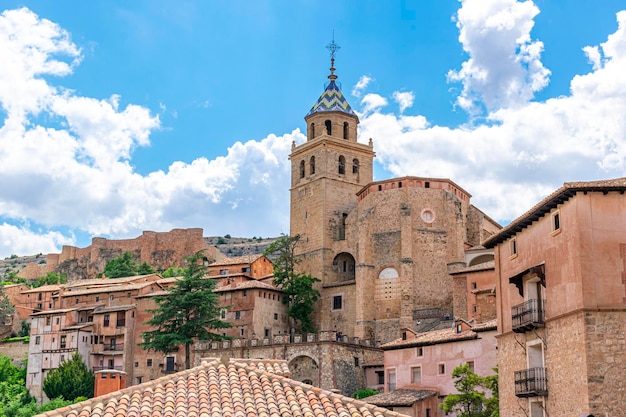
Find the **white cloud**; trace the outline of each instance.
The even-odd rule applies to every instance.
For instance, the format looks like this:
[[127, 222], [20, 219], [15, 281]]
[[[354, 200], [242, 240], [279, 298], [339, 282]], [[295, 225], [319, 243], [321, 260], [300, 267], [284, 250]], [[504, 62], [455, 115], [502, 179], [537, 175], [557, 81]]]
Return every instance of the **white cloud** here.
[[374, 80], [370, 77], [365, 75], [362, 75], [357, 83], [353, 88], [351, 92], [353, 96], [360, 98], [363, 92], [367, 87], [371, 81], [373, 81]]
[[543, 42], [531, 40], [530, 33], [534, 25], [533, 18], [540, 12], [532, 1], [500, 0], [462, 0], [462, 5], [457, 14], [457, 26], [460, 31], [459, 39], [470, 58], [463, 63], [460, 70], [448, 72], [449, 81], [463, 83], [463, 90], [456, 103], [461, 107], [472, 114], [480, 113], [483, 106], [489, 111], [497, 108], [518, 106], [523, 105], [533, 98], [535, 92], [540, 90], [548, 84], [550, 71], [544, 67], [540, 59], [543, 48]]
[[415, 97], [414, 92], [403, 92], [395, 91], [392, 95], [395, 102], [398, 103], [400, 113], [402, 113], [408, 108], [412, 107]]
[[[52, 252], [75, 240], [55, 231], [32, 231], [27, 225], [30, 220], [44, 227], [65, 227], [117, 238], [138, 236], [142, 230], [168, 230], [174, 227], [202, 227], [213, 233], [246, 234], [249, 219], [263, 219], [255, 229], [267, 236], [288, 230], [288, 186], [290, 171], [288, 157], [292, 142], [303, 142], [306, 138], [297, 130], [281, 136], [269, 135], [263, 140], [232, 144], [226, 155], [213, 159], [199, 158], [189, 163], [173, 162], [166, 172], [156, 171], [143, 176], [134, 171], [130, 161], [135, 148], [149, 145], [151, 133], [160, 127], [159, 118], [143, 107], [131, 104], [121, 109], [119, 96], [114, 95], [104, 101], [80, 96], [73, 92], [51, 86], [41, 74], [68, 75], [80, 57], [80, 51], [61, 28], [25, 9], [3, 12], [0, 19], [0, 104], [6, 111], [6, 117], [0, 127], [0, 218], [6, 221], [0, 229], [0, 255]], [[42, 125], [42, 120], [54, 120], [53, 125]], [[18, 228], [9, 223], [24, 223]]]
[[[626, 10], [617, 14], [619, 27], [603, 44], [584, 49], [597, 51], [598, 63], [590, 73], [576, 76], [571, 80], [571, 94], [541, 102], [517, 102], [515, 106], [504, 106], [493, 110], [487, 117], [488, 124], [463, 126], [456, 128], [432, 126], [422, 116], [398, 116], [377, 111], [366, 115], [361, 120], [361, 137], [373, 137], [378, 160], [393, 176], [412, 175], [450, 178], [473, 194], [473, 203], [495, 219], [510, 220], [523, 213], [548, 194], [568, 181], [614, 178], [626, 175], [626, 118], [622, 117], [626, 110], [626, 67]], [[464, 2], [465, 10], [470, 5], [482, 8], [478, 3]], [[474, 26], [481, 27], [480, 22], [476, 21]], [[492, 10], [493, 14], [499, 15], [498, 10]]]
[[61, 245], [72, 245], [75, 243], [73, 239], [65, 236], [58, 232], [47, 232], [41, 233], [35, 232], [26, 227], [20, 227], [2, 222], [0, 225], [0, 254], [4, 257], [14, 254], [31, 254], [56, 252]]
[[386, 99], [380, 95], [373, 93], [369, 93], [364, 96], [360, 103], [363, 107], [362, 112], [367, 113], [378, 110], [382, 107], [386, 106], [388, 103], [387, 99]]

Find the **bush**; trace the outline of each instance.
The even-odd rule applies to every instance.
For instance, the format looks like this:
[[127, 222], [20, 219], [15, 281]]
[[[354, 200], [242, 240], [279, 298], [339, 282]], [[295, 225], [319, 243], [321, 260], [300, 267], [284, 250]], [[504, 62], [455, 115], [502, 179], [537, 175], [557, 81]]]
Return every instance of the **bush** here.
[[362, 399], [370, 396], [377, 395], [379, 391], [372, 389], [363, 389], [356, 391], [354, 394], [354, 398], [358, 399]]

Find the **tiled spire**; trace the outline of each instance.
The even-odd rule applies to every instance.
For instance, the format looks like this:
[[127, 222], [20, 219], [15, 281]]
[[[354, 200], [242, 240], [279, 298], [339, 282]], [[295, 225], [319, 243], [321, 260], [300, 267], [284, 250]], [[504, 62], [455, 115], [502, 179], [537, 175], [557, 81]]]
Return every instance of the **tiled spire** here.
[[307, 117], [315, 113], [321, 112], [340, 111], [352, 115], [356, 115], [343, 95], [341, 91], [335, 82], [338, 77], [335, 73], [335, 69], [334, 64], [336, 51], [340, 48], [334, 41], [334, 35], [333, 40], [327, 47], [331, 53], [331, 64], [329, 77], [330, 83], [326, 88], [306, 116]]

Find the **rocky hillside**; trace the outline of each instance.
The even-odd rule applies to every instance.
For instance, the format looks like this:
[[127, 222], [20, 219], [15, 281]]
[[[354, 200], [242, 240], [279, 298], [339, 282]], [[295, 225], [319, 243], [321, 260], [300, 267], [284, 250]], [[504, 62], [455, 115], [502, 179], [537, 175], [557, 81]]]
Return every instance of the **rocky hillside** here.
[[[254, 254], [261, 254], [277, 238], [268, 238], [254, 237], [250, 238], [232, 237], [229, 234], [224, 236], [218, 236], [204, 237], [204, 241], [208, 244], [217, 248], [220, 252], [229, 257], [233, 257]], [[46, 264], [46, 255], [42, 254], [27, 256], [20, 256], [12, 255], [4, 259], [0, 259], [0, 281], [5, 281], [13, 272], [18, 273], [29, 264], [34, 264], [42, 266]]]

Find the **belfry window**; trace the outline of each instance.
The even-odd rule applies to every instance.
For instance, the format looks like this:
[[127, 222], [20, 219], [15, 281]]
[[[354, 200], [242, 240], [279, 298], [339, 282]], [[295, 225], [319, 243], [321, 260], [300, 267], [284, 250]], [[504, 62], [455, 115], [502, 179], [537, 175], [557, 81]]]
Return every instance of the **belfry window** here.
[[339, 156], [339, 160], [338, 162], [339, 164], [338, 169], [338, 173], [341, 174], [345, 174], [345, 157], [343, 156]]
[[315, 156], [312, 156], [310, 159], [310, 175], [316, 174], [315, 173]]
[[305, 176], [305, 163], [306, 162], [302, 161], [300, 163], [300, 178], [304, 178]]
[[343, 124], [343, 138], [347, 140], [348, 138], [348, 124], [349, 123], [345, 122]]
[[325, 123], [326, 130], [328, 135], [332, 135], [332, 124], [330, 120], [326, 120]]
[[359, 160], [357, 159], [353, 159], [352, 173], [354, 174], [358, 174], [359, 172]]
[[310, 137], [309, 135], [309, 139], [311, 139], [315, 138], [315, 123], [311, 123], [309, 131]]

